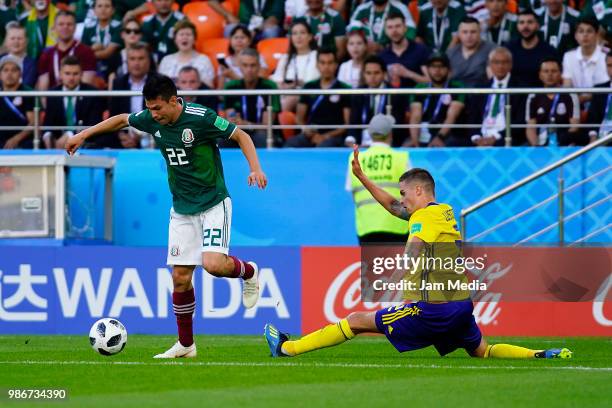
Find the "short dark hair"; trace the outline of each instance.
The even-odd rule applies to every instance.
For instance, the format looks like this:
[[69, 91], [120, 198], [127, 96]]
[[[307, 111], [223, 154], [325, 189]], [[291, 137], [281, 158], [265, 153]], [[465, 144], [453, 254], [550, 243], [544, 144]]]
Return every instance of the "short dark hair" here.
[[[109, 0], [111, 4], [111, 6], [114, 8], [115, 7], [114, 0]], [[96, 4], [98, 0], [94, 0], [94, 8]]]
[[63, 67], [68, 65], [69, 66], [79, 66], [81, 69], [81, 65], [79, 60], [76, 56], [72, 55], [68, 55], [61, 60], [60, 66]]
[[533, 16], [535, 20], [539, 23], [539, 20], [537, 14], [530, 8], [523, 10], [518, 12], [517, 17], [528, 15]]
[[403, 23], [407, 22], [405, 17], [401, 12], [393, 11], [392, 10], [387, 16], [385, 23], [389, 20], [400, 19], [401, 19]]
[[317, 61], [319, 60], [319, 56], [323, 55], [327, 55], [329, 54], [333, 55], [334, 59], [334, 61], [338, 61], [335, 51], [332, 48], [324, 46], [317, 50]]
[[246, 47], [248, 48], [246, 48], [239, 52], [238, 56], [246, 56], [255, 58], [259, 64], [260, 59], [260, 55], [258, 51], [254, 48]]
[[126, 49], [126, 51], [131, 51], [129, 50], [135, 51], [139, 51], [143, 50], [147, 52], [149, 52], [149, 46], [147, 43], [140, 41], [129, 45]]
[[366, 58], [363, 63], [363, 68], [364, 66], [365, 68], [366, 64], [376, 64], [380, 66], [383, 72], [386, 72], [387, 67], [385, 62], [380, 56], [376, 55], [371, 55]]
[[460, 24], [476, 24], [480, 26], [480, 22], [479, 20], [475, 18], [470, 16], [465, 16], [467, 17], [462, 18], [460, 22]]
[[197, 74], [198, 78], [199, 81], [200, 79], [199, 71], [194, 67], [190, 65], [186, 65], [181, 68], [178, 73], [177, 76], [183, 73], [194, 72]]
[[147, 78], [143, 91], [144, 100], [154, 100], [160, 97], [165, 101], [169, 101], [173, 96], [177, 96], [177, 88], [172, 79], [167, 76], [158, 74], [150, 74]]
[[539, 66], [539, 69], [541, 69], [544, 63], [550, 63], [548, 62], [556, 63], [561, 71], [562, 67], [562, 64], [560, 60], [556, 57], [551, 55], [552, 56], [547, 56], [541, 59]]
[[433, 178], [430, 173], [426, 170], [422, 168], [412, 168], [401, 175], [399, 179], [399, 183], [404, 182], [409, 183], [415, 181], [422, 183], [431, 193], [435, 195], [435, 182]]
[[581, 25], [588, 25], [592, 27], [596, 33], [598, 32], [599, 28], [599, 23], [597, 19], [592, 17], [583, 17], [578, 20], [576, 24], [576, 29]]
[[55, 21], [57, 21], [57, 18], [64, 16], [72, 17], [75, 22], [76, 22], [76, 14], [71, 11], [67, 10], [61, 10], [57, 12]]

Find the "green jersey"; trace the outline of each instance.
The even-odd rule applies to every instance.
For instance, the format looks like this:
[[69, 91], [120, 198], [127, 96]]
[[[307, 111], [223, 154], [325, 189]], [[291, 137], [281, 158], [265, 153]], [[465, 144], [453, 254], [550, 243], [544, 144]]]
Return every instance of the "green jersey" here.
[[550, 16], [546, 7], [542, 7], [534, 11], [538, 16], [544, 41], [546, 42], [558, 51], [559, 55], [561, 55], [577, 46], [574, 36], [575, 29], [577, 24], [580, 13], [572, 8], [564, 6], [561, 15], [555, 18]]
[[417, 27], [417, 36], [421, 38], [427, 46], [436, 52], [445, 52], [454, 35], [456, 34], [461, 21], [465, 16], [465, 10], [459, 2], [455, 1], [451, 1], [448, 6], [440, 16], [430, 3], [421, 8], [419, 23]]
[[202, 212], [216, 205], [229, 196], [225, 183], [220, 153], [216, 143], [217, 139], [230, 137], [237, 127], [218, 115], [214, 111], [199, 104], [183, 102], [183, 110], [177, 121], [169, 125], [162, 125], [153, 119], [148, 109], [130, 115], [128, 121], [130, 126], [154, 136], [155, 141], [165, 160], [167, 165], [169, 187], [173, 197], [173, 206], [176, 213], [190, 215]]
[[502, 19], [496, 26], [490, 27], [487, 21], [489, 17], [488, 13], [484, 14], [484, 18], [480, 21], [482, 30], [481, 37], [485, 40], [494, 43], [499, 46], [509, 42], [514, 38], [517, 38], [518, 33], [517, 28], [517, 15], [507, 12]]
[[372, 1], [366, 1], [356, 8], [351, 17], [351, 25], [359, 23], [366, 28], [370, 40], [385, 46], [390, 42], [384, 31], [384, 25], [389, 14], [401, 13], [404, 16], [407, 27], [406, 37], [409, 39], [414, 39], [416, 32], [416, 27], [408, 8], [402, 2], [395, 0], [389, 0], [383, 10], [379, 11], [376, 10]]
[[281, 23], [284, 19], [284, 2], [276, 0], [272, 0], [268, 1], [264, 0], [242, 0], [240, 3], [239, 13], [238, 15], [239, 19], [242, 24], [249, 25], [253, 16], [260, 16], [266, 19], [270, 17], [276, 17]]
[[310, 27], [314, 35], [316, 41], [319, 48], [326, 47], [336, 51], [336, 38], [345, 36], [346, 32], [346, 25], [341, 15], [336, 11], [328, 7], [320, 16], [312, 16], [308, 14], [297, 18], [294, 20], [294, 24], [298, 21], [306, 22]]
[[155, 14], [145, 17], [141, 27], [143, 38], [142, 36], [142, 41], [149, 44], [157, 58], [158, 62], [162, 60], [164, 56], [177, 52], [177, 47], [174, 41], [174, 25], [179, 21], [185, 18], [183, 14], [177, 11], [174, 11], [163, 21]]
[[122, 45], [121, 33], [122, 23], [117, 20], [111, 20], [105, 28], [101, 28], [97, 20], [92, 20], [85, 23], [81, 39], [82, 43], [88, 46], [92, 46], [94, 44], [102, 44], [105, 48], [112, 43], [119, 45]]
[[[240, 96], [224, 96], [225, 109], [233, 109], [242, 115], [242, 119], [258, 124], [262, 123], [262, 119], [266, 112], [268, 104], [268, 98], [260, 95], [253, 95], [247, 96], [244, 95]], [[278, 88], [275, 82], [265, 78], [259, 78], [255, 87], [255, 89], [269, 90]], [[224, 87], [227, 90], [245, 90], [246, 86], [243, 79], [238, 80], [232, 80], [227, 82]], [[274, 94], [271, 98], [272, 111], [277, 113], [281, 111], [280, 97]]]
[[595, 16], [600, 23], [608, 34], [612, 33], [612, 0], [593, 0], [592, 5], [590, 0], [583, 6], [582, 17], [590, 17]]

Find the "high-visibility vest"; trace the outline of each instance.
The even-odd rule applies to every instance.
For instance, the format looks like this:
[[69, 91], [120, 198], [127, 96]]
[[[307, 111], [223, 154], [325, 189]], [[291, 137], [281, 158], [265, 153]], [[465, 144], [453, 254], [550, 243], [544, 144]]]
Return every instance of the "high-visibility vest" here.
[[[349, 160], [349, 171], [351, 175], [351, 185], [355, 209], [356, 232], [358, 236], [376, 232], [385, 232], [403, 235], [408, 233], [408, 222], [392, 215], [372, 197], [370, 193], [350, 171], [353, 155], [351, 154]], [[408, 168], [409, 160], [408, 152], [396, 151], [387, 145], [375, 145], [359, 155], [361, 166], [365, 175], [377, 185], [398, 199], [400, 199], [399, 178]]]

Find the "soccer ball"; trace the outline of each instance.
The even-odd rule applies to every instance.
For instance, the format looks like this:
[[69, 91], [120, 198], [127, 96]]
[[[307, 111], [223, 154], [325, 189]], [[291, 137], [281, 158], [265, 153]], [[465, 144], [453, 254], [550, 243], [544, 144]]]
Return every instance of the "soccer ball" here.
[[123, 350], [127, 342], [127, 332], [123, 324], [116, 319], [108, 318], [104, 318], [95, 322], [90, 329], [89, 340], [92, 347], [95, 351], [105, 356], [115, 355]]

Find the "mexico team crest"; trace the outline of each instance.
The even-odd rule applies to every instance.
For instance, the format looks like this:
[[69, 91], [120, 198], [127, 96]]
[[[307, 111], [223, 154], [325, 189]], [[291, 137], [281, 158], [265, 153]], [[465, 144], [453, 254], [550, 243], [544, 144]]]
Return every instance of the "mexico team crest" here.
[[182, 139], [181, 137], [182, 142], [186, 145], [191, 145], [194, 141], [195, 139], [192, 130], [188, 128], [187, 128], [183, 130], [182, 135]]

